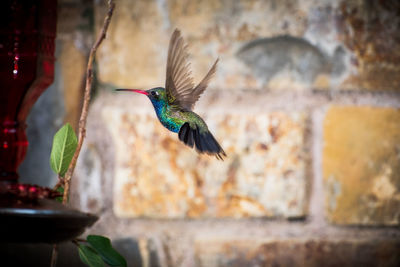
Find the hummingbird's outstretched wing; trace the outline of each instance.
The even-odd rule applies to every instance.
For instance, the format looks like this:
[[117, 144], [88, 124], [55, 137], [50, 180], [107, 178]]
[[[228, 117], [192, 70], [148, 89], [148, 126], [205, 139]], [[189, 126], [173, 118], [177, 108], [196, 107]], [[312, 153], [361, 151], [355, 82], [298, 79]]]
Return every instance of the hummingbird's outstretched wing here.
[[191, 108], [193, 109], [195, 102], [199, 99], [201, 94], [204, 92], [207, 87], [209, 82], [215, 73], [216, 71], [216, 67], [219, 60], [220, 59], [217, 59], [207, 74], [199, 84], [194, 88], [192, 93], [191, 96], [192, 105]]
[[187, 110], [192, 110], [196, 101], [197, 101], [206, 88], [216, 69], [217, 59], [216, 61], [208, 73], [198, 85], [194, 88], [193, 80], [190, 69], [190, 65], [187, 61], [188, 57], [187, 47], [184, 43], [179, 30], [177, 28], [172, 35], [169, 45], [166, 75], [166, 83], [165, 87], [167, 92], [168, 100], [169, 104], [173, 106], [178, 106]]
[[187, 47], [184, 43], [179, 30], [176, 28], [172, 35], [169, 45], [167, 64], [166, 75], [166, 82], [165, 86], [167, 93], [169, 105], [174, 105], [188, 109], [190, 108], [190, 94], [194, 88], [193, 79], [191, 76], [190, 65], [187, 61], [188, 58]]

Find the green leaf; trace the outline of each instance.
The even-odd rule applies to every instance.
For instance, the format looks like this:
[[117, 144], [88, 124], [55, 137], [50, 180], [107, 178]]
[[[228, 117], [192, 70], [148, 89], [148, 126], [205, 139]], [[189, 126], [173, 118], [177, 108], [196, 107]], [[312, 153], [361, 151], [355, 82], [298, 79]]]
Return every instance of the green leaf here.
[[100, 255], [92, 248], [86, 245], [79, 245], [78, 248], [80, 258], [82, 261], [82, 262], [91, 267], [103, 267], [105, 266], [103, 261]]
[[53, 144], [50, 159], [50, 164], [53, 171], [62, 177], [64, 176], [66, 172], [74, 154], [77, 146], [77, 138], [73, 129], [69, 123], [67, 123], [56, 133], [53, 140]]
[[87, 242], [99, 253], [107, 264], [111, 266], [117, 266], [126, 267], [127, 265], [126, 261], [112, 246], [109, 238], [97, 235], [89, 235], [87, 238]]
[[[64, 188], [65, 187], [61, 186], [57, 188], [56, 191], [62, 194], [63, 195], [64, 193]], [[54, 199], [58, 202], [62, 203], [63, 199], [63, 196], [60, 196], [61, 197], [57, 197]]]

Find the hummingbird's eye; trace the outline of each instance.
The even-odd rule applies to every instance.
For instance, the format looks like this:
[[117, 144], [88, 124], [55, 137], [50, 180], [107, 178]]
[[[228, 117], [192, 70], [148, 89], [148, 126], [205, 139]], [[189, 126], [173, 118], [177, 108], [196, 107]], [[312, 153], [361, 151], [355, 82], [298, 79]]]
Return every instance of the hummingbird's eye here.
[[151, 91], [151, 95], [154, 96], [158, 96], [158, 92], [154, 91]]

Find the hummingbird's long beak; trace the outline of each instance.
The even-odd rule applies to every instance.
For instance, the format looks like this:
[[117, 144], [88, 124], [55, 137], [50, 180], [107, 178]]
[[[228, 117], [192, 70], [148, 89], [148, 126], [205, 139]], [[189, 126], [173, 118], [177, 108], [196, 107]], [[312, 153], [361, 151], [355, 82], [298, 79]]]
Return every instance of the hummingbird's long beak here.
[[134, 92], [146, 95], [148, 95], [148, 92], [144, 91], [145, 90], [133, 89], [115, 89], [115, 91], [127, 91]]

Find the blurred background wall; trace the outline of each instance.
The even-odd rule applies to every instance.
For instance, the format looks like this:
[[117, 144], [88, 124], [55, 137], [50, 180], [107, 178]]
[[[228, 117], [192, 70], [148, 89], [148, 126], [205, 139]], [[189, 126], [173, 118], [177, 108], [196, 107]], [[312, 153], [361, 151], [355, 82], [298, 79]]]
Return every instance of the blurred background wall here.
[[[314, 1], [310, 0], [294, 1], [163, 0], [139, 1], [119, 0], [107, 36], [97, 54], [96, 81], [88, 121], [87, 136], [73, 182], [72, 205], [82, 210], [100, 214], [100, 221], [88, 232], [107, 235], [115, 241], [132, 266], [400, 266], [400, 5], [398, 1]], [[59, 0], [56, 81], [38, 102], [28, 124], [30, 146], [21, 177], [50, 177], [42, 180], [43, 186], [56, 183], [47, 166], [52, 136], [64, 120], [77, 125], [82, 96], [84, 73], [88, 52], [105, 14], [106, 6], [102, 1]], [[189, 46], [194, 77], [197, 82], [204, 76], [216, 58], [220, 58], [217, 74], [195, 108], [204, 119], [229, 156], [224, 162], [199, 154], [180, 143], [177, 136], [163, 128], [157, 120], [150, 102], [142, 95], [112, 92], [114, 88], [150, 88], [164, 85], [166, 60], [169, 38], [175, 28], [179, 28]]]

